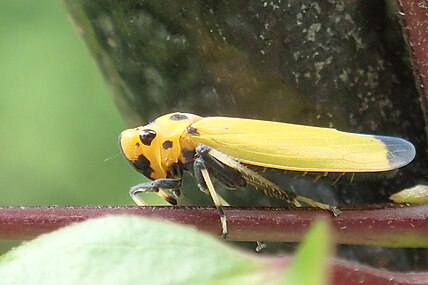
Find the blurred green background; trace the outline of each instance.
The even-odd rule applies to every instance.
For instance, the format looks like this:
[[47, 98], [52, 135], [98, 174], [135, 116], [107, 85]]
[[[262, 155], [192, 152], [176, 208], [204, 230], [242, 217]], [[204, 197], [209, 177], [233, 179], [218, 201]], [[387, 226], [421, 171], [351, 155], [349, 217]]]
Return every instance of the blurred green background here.
[[[129, 167], [119, 152], [117, 141], [118, 133], [126, 127], [111, 99], [109, 93], [97, 67], [68, 17], [64, 8], [59, 0], [37, 1], [19, 1], [0, 1], [0, 129], [2, 136], [0, 143], [0, 206], [19, 205], [133, 205], [128, 195], [128, 187], [142, 181], [143, 177]], [[0, 254], [15, 242], [0, 241]]]

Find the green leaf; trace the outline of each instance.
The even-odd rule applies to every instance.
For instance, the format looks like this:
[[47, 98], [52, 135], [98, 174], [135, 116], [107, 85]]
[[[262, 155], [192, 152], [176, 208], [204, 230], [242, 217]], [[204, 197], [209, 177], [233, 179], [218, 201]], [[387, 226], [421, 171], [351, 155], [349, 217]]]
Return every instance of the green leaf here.
[[283, 282], [278, 284], [318, 285], [323, 285], [328, 284], [329, 270], [329, 258], [332, 251], [332, 244], [329, 236], [331, 232], [329, 226], [328, 222], [324, 220], [320, 220], [313, 225], [305, 238], [304, 242], [299, 247], [293, 260], [284, 276]]
[[416, 186], [406, 189], [403, 190], [390, 196], [390, 199], [397, 203], [404, 203], [417, 205], [426, 204], [428, 203], [428, 185], [416, 185]]
[[83, 285], [88, 284], [149, 284], [153, 285], [174, 284], [276, 284], [281, 276], [285, 265], [274, 266], [265, 259], [230, 248], [225, 243], [191, 228], [163, 221], [129, 216], [112, 216], [90, 220], [72, 225], [39, 237], [7, 253], [0, 262], [0, 284], [14, 285], [39, 284], [79, 284]]

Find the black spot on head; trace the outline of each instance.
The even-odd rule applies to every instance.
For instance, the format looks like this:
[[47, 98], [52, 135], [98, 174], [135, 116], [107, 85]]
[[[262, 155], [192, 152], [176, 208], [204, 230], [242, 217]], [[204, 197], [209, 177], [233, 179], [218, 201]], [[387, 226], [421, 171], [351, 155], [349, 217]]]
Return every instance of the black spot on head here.
[[199, 135], [199, 133], [197, 129], [198, 128], [195, 128], [190, 126], [187, 128], [187, 132], [190, 134], [195, 135]]
[[168, 140], [164, 142], [163, 142], [162, 146], [164, 150], [165, 149], [166, 150], [173, 147], [173, 142], [169, 140]]
[[193, 150], [183, 149], [182, 152], [182, 156], [184, 157], [185, 161], [186, 162], [193, 161], [195, 157], [195, 150]]
[[186, 115], [182, 114], [173, 114], [170, 118], [171, 120], [175, 120], [176, 121], [188, 119], [188, 117]]
[[150, 161], [143, 155], [139, 155], [136, 161], [133, 161], [131, 162], [134, 167], [137, 171], [141, 173], [148, 178], [151, 178], [151, 174], [153, 173], [153, 169], [150, 166]]
[[149, 146], [150, 146], [152, 141], [156, 136], [156, 132], [152, 130], [148, 129], [144, 129], [146, 130], [142, 130], [139, 135], [140, 140], [144, 145]]
[[138, 141], [135, 145], [137, 148], [140, 147], [140, 143]]

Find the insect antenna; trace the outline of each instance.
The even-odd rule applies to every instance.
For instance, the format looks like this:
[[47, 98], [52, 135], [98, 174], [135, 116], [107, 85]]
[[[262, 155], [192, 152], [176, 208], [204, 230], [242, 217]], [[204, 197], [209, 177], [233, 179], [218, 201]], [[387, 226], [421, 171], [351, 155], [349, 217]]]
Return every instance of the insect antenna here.
[[117, 153], [105, 159], [104, 158], [104, 162], [106, 162], [113, 159], [114, 158], [119, 157], [117, 156], [121, 155], [120, 151], [119, 153]]

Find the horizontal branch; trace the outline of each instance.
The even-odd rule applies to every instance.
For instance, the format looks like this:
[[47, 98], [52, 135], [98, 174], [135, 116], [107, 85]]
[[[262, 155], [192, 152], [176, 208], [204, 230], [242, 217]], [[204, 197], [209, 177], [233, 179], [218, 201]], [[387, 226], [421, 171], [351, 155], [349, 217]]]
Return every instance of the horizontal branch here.
[[[417, 206], [419, 207], [381, 208], [344, 210], [340, 216], [335, 218], [327, 212], [314, 209], [303, 209], [289, 210], [274, 208], [257, 209], [227, 207], [225, 211], [228, 218], [230, 239], [235, 240], [293, 241], [299, 241], [308, 227], [317, 218], [329, 219], [336, 233], [336, 240], [341, 243], [376, 244], [383, 244], [399, 246], [414, 245], [409, 243], [409, 238], [403, 237], [427, 236], [428, 206]], [[86, 207], [0, 207], [0, 239], [28, 239], [53, 230], [71, 223], [106, 215], [126, 214], [161, 218], [180, 223], [189, 224], [216, 235], [220, 232], [219, 218], [215, 208], [209, 207], [109, 207], [84, 206]], [[408, 274], [377, 269], [343, 260], [332, 258], [332, 284], [338, 285], [343, 284], [351, 285], [360, 284], [362, 279], [365, 284], [394, 284], [405, 285], [428, 284], [428, 273], [424, 272]], [[274, 262], [287, 264], [292, 260], [290, 256], [270, 257]]]
[[[291, 209], [275, 208], [246, 208], [226, 207], [225, 212], [227, 217], [230, 240], [239, 241], [292, 242], [301, 240], [311, 223], [315, 220], [321, 218], [328, 219], [331, 223], [334, 230], [336, 243], [345, 244], [374, 245], [393, 247], [428, 247], [428, 205], [410, 207], [400, 206], [375, 207], [360, 209], [344, 209], [341, 215], [334, 217], [326, 211], [310, 208]], [[221, 230], [218, 214], [214, 207], [191, 207], [151, 206], [142, 207], [132, 206], [92, 206], [70, 207], [48, 206], [50, 207], [0, 207], [0, 239], [31, 239], [43, 233], [49, 232], [71, 223], [106, 215], [126, 214], [160, 218], [184, 224], [192, 225], [202, 230], [218, 236]]]
[[[333, 257], [330, 260], [331, 270], [331, 281], [327, 284], [336, 285], [360, 285], [364, 284], [389, 285], [428, 285], [428, 272], [409, 272], [411, 273], [389, 271], [389, 270], [375, 268], [346, 260]], [[270, 257], [274, 264], [281, 267], [280, 263], [286, 268], [293, 260], [293, 256], [289, 255], [284, 255], [279, 257]]]

